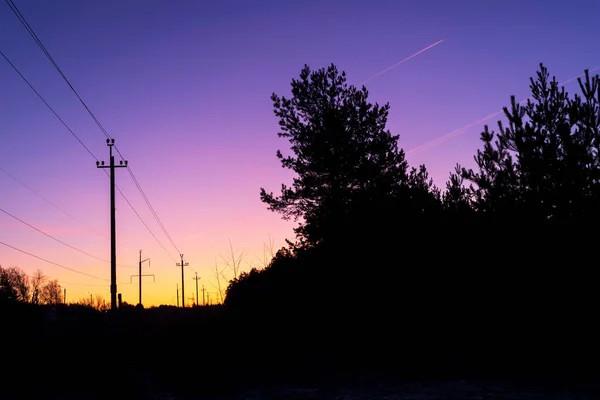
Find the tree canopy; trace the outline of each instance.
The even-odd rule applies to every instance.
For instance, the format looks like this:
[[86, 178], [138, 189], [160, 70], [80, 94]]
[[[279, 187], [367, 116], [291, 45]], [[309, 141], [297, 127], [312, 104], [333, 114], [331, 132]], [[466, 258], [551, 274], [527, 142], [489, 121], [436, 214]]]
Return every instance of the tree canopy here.
[[[480, 137], [484, 147], [477, 151], [475, 158], [477, 170], [460, 168], [452, 179], [456, 181], [463, 179], [471, 183], [464, 193], [463, 200], [468, 200], [476, 211], [489, 220], [531, 222], [585, 222], [599, 217], [600, 173], [599, 153], [600, 145], [600, 88], [598, 76], [590, 77], [589, 71], [585, 70], [585, 79], [578, 79], [582, 94], [571, 97], [553, 76], [552, 80], [546, 67], [541, 63], [536, 79], [530, 78], [531, 98], [519, 104], [512, 95], [509, 107], [504, 107], [504, 113], [509, 123], [498, 122], [498, 132], [490, 131], [486, 125]], [[452, 196], [456, 196], [458, 188], [455, 184]]]
[[370, 103], [368, 91], [364, 86], [360, 89], [346, 83], [346, 72], [341, 72], [333, 65], [313, 71], [305, 65], [298, 79], [292, 79], [290, 98], [273, 94], [271, 98], [280, 129], [278, 136], [289, 140], [292, 155], [285, 155], [278, 149], [277, 156], [283, 167], [294, 171], [296, 175], [291, 186], [282, 183], [280, 196], [276, 196], [261, 188], [260, 197], [270, 210], [280, 213], [285, 219], [303, 220], [296, 232], [302, 242], [312, 244], [319, 243], [331, 237], [343, 227], [347, 226], [353, 217], [368, 210], [373, 211], [390, 199], [399, 197], [410, 187], [429, 193], [432, 184], [424, 167], [409, 172], [404, 151], [398, 148], [398, 136], [393, 135], [386, 127], [390, 106]]

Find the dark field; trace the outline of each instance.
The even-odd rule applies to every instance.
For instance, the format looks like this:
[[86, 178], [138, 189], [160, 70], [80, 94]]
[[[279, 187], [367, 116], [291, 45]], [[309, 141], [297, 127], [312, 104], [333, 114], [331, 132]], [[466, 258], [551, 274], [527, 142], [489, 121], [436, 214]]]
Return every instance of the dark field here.
[[2, 313], [13, 323], [3, 330], [5, 348], [1, 398], [88, 399], [122, 398], [127, 399], [342, 399], [599, 399], [600, 389], [591, 330], [577, 341], [560, 331], [562, 336], [547, 334], [536, 341], [533, 328], [527, 331], [531, 340], [510, 339], [491, 341], [494, 336], [456, 338], [436, 341], [430, 325], [402, 334], [407, 325], [394, 329], [395, 324], [363, 325], [337, 319], [328, 323], [322, 318], [293, 323], [283, 316], [267, 320], [256, 317], [251, 320], [218, 306], [183, 310], [171, 308], [125, 311], [115, 318], [85, 308], [57, 307], [57, 321], [45, 321], [43, 310], [29, 305], [20, 305], [8, 313]]
[[[303, 399], [326, 400], [480, 400], [514, 400], [518, 399], [529, 400], [596, 400], [600, 395], [600, 385], [584, 385], [573, 387], [563, 386], [550, 388], [537, 385], [517, 385], [506, 382], [479, 382], [463, 381], [421, 382], [403, 383], [381, 382], [309, 385], [277, 385], [259, 388], [250, 388], [232, 393], [225, 387], [222, 394], [215, 393], [210, 395], [192, 392], [182, 392], [174, 388], [160, 387], [150, 376], [139, 376], [129, 381], [129, 386], [124, 390], [115, 393], [113, 398], [121, 398], [145, 400], [197, 400], [201, 399], [222, 400], [264, 400], [268, 399], [297, 400]], [[109, 398], [109, 394], [90, 389], [55, 395], [56, 400], [102, 399]]]

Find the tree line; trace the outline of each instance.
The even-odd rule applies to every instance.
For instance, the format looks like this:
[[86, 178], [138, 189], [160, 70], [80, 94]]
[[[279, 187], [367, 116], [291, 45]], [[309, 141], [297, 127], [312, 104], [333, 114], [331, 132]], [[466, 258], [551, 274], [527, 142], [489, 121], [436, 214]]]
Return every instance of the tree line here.
[[[42, 270], [37, 270], [34, 275], [29, 275], [19, 267], [2, 267], [0, 264], [0, 302], [6, 304], [9, 302], [16, 302], [27, 303], [35, 305], [56, 305], [65, 303], [64, 290], [57, 279], [53, 279], [45, 275]], [[80, 298], [75, 304], [91, 307], [100, 311], [108, 310], [110, 306], [101, 295]]]
[[583, 373], [570, 357], [599, 355], [592, 339], [593, 314], [596, 309], [594, 275], [589, 266], [589, 249], [593, 248], [600, 204], [600, 78], [586, 72], [578, 81], [581, 94], [570, 95], [542, 65], [530, 82], [531, 98], [519, 104], [513, 96], [495, 130], [486, 125], [480, 135], [482, 145], [474, 156], [475, 168], [456, 165], [443, 190], [435, 186], [425, 166], [410, 167], [396, 136], [386, 127], [390, 104], [371, 104], [367, 88], [347, 85], [346, 74], [333, 65], [313, 71], [306, 65], [291, 85], [291, 96], [271, 95], [274, 111], [279, 124], [278, 136], [289, 141], [289, 149], [275, 153], [282, 166], [294, 172], [292, 184], [283, 183], [278, 194], [260, 188], [260, 198], [268, 209], [296, 222], [295, 239], [279, 250], [265, 269], [251, 269], [229, 283], [224, 304], [248, 324], [265, 328], [250, 339], [260, 343], [262, 335], [286, 337], [293, 342], [293, 357], [310, 361], [309, 365], [325, 365], [323, 357], [343, 368], [383, 354], [410, 371], [460, 371], [470, 365], [470, 373], [500, 371], [511, 374], [553, 372]]
[[63, 292], [57, 280], [48, 278], [41, 270], [37, 270], [35, 274], [31, 276], [27, 275], [24, 271], [17, 267], [9, 267], [7, 268], [0, 266], [0, 300], [9, 301], [16, 301], [34, 304], [53, 305], [62, 303], [63, 299]]
[[[535, 230], [540, 243], [552, 239], [550, 232], [564, 231], [564, 224], [594, 225], [599, 216], [600, 197], [600, 79], [586, 71], [583, 78], [578, 79], [581, 94], [569, 95], [542, 63], [535, 78], [530, 78], [531, 98], [519, 104], [512, 95], [509, 106], [503, 108], [506, 121], [498, 121], [497, 131], [485, 126], [480, 137], [482, 145], [474, 157], [476, 167], [468, 169], [457, 164], [443, 191], [434, 185], [425, 166], [409, 167], [404, 150], [398, 146], [399, 136], [391, 133], [386, 127], [390, 106], [370, 103], [368, 89], [347, 85], [345, 73], [332, 66], [313, 71], [305, 65], [298, 79], [292, 79], [290, 98], [272, 94], [273, 107], [280, 129], [278, 136], [290, 142], [288, 155], [278, 149], [276, 155], [283, 167], [296, 173], [292, 185], [283, 184], [278, 195], [261, 188], [260, 197], [269, 210], [280, 214], [284, 220], [297, 220], [296, 238], [275, 256], [269, 266], [316, 248], [336, 247], [341, 251], [380, 253], [393, 250], [376, 244], [413, 237], [412, 242], [421, 245], [424, 240], [413, 240], [415, 236], [428, 237], [430, 243], [480, 230], [479, 237], [456, 242], [457, 246], [477, 248], [476, 242], [487, 234], [489, 241], [503, 235], [514, 239]], [[227, 291], [231, 302], [246, 280], [259, 275], [260, 270], [253, 270], [233, 280]], [[567, 236], [584, 235], [590, 232], [578, 230]]]

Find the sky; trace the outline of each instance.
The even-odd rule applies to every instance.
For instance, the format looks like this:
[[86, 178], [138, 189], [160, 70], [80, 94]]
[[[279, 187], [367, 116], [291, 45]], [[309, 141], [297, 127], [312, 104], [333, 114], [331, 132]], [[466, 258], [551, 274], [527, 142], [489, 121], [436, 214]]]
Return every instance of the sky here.
[[[521, 101], [529, 96], [529, 77], [534, 76], [541, 61], [561, 83], [600, 65], [598, 49], [600, 2], [575, 0], [568, 2], [493, 0], [346, 1], [338, 0], [273, 1], [111, 0], [13, 0], [75, 89], [112, 138], [165, 229], [161, 228], [126, 168], [115, 170], [117, 187], [116, 212], [118, 291], [129, 304], [138, 303], [137, 267], [142, 249], [144, 279], [142, 291], [144, 305], [176, 304], [177, 287], [181, 285], [180, 253], [188, 265], [184, 270], [186, 304], [191, 305], [197, 277], [213, 301], [218, 297], [215, 266], [231, 279], [233, 273], [223, 261], [231, 248], [243, 255], [242, 270], [264, 266], [265, 248], [280, 249], [292, 237], [294, 224], [267, 210], [259, 198], [260, 187], [275, 192], [293, 176], [276, 160], [276, 150], [287, 151], [289, 144], [277, 137], [278, 127], [269, 96], [274, 92], [288, 97], [292, 78], [297, 78], [305, 63], [315, 70], [333, 63], [348, 74], [348, 83], [368, 87], [371, 102], [391, 104], [388, 128], [396, 134], [411, 166], [426, 165], [437, 186], [442, 187], [457, 163], [471, 167], [484, 123], [494, 127], [501, 115], [482, 120], [508, 105], [511, 94]], [[39, 269], [67, 289], [67, 302], [98, 295], [110, 300], [110, 186], [106, 173], [96, 167], [96, 160], [109, 162], [107, 138], [4, 1], [0, 3], [0, 48], [78, 138], [74, 137], [6, 61], [0, 57], [0, 243], [0, 266], [17, 266], [30, 275]], [[569, 92], [577, 92], [576, 80], [564, 84]]]

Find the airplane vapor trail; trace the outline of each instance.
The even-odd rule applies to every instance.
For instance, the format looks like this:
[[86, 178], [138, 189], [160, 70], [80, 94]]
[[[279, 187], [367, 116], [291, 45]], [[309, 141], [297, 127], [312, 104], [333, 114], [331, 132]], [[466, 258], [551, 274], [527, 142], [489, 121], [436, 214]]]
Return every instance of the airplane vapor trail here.
[[359, 83], [360, 86], [386, 73], [404, 63], [424, 52], [445, 41], [447, 39], [442, 39], [426, 47], [415, 53], [383, 70], [367, 79]]
[[[406, 155], [412, 155], [420, 153], [429, 149], [437, 145], [460, 135], [466, 132], [470, 128], [477, 125], [482, 123], [491, 118], [503, 113], [503, 110], [501, 110], [482, 118], [454, 131], [423, 144], [406, 152]], [[577, 76], [570, 78], [558, 84], [562, 86], [579, 78], [580, 78], [586, 74], [584, 73]], [[533, 97], [530, 97], [520, 101], [519, 104], [523, 104]], [[600, 65], [588, 71], [592, 72], [600, 69]]]

